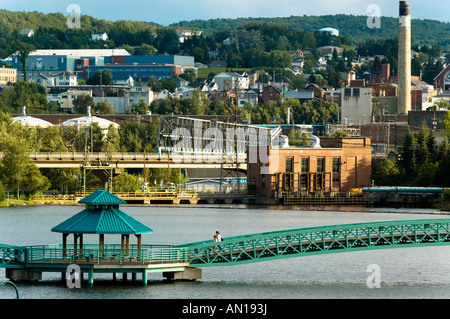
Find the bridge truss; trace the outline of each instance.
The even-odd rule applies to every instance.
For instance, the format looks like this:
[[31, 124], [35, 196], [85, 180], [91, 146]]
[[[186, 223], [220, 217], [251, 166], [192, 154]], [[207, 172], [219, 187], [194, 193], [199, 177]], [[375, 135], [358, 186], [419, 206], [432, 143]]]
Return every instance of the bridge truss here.
[[[239, 168], [240, 164], [248, 163], [249, 159], [248, 151], [249, 147], [266, 147], [272, 144], [281, 132], [280, 129], [273, 131], [269, 128], [256, 126], [239, 124], [236, 120], [232, 123], [230, 122], [212, 121], [194, 118], [177, 116], [170, 117], [161, 117], [157, 146], [159, 153], [167, 153], [167, 157], [176, 157], [181, 158], [186, 162], [215, 162], [221, 164], [221, 173], [220, 180], [226, 177], [236, 180], [239, 188], [240, 173]], [[224, 163], [233, 165], [231, 168], [224, 169]], [[226, 176], [222, 176], [225, 172]]]
[[430, 219], [426, 220], [418, 220], [383, 222], [366, 223], [326, 226], [271, 232], [226, 238], [223, 242], [217, 243], [210, 241], [194, 243], [180, 246], [189, 248], [189, 261], [191, 267], [228, 266], [264, 261], [321, 254], [377, 249], [446, 245], [450, 245], [450, 219]]

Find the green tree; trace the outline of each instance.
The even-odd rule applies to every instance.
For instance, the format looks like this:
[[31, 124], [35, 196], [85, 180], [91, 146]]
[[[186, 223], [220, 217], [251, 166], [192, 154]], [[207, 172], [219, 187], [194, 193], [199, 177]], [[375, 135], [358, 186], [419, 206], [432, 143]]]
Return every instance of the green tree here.
[[30, 53], [36, 50], [36, 48], [34, 45], [17, 40], [18, 41], [14, 42], [11, 46], [11, 49], [14, 55], [18, 57], [21, 63], [21, 65], [22, 73], [24, 77], [24, 81], [27, 82], [28, 80], [27, 75], [27, 71], [26, 60]]
[[147, 103], [146, 103], [144, 99], [140, 99], [139, 104], [133, 104], [131, 108], [131, 113], [134, 114], [139, 114], [144, 115], [148, 113], [149, 111], [149, 107]]
[[88, 85], [112, 85], [113, 83], [113, 78], [111, 70], [107, 69], [105, 69], [100, 72], [98, 72], [92, 76], [88, 78], [86, 82], [87, 82]]
[[74, 105], [73, 111], [77, 114], [86, 114], [87, 112], [87, 107], [89, 106], [93, 107], [94, 105], [94, 101], [92, 97], [88, 94], [82, 94], [76, 96], [73, 101], [73, 105]]
[[416, 157], [415, 155], [416, 141], [411, 131], [408, 131], [405, 137], [405, 139], [401, 152], [402, 162], [402, 166], [403, 170], [407, 176], [411, 176], [411, 175], [414, 171], [416, 167]]
[[113, 183], [114, 191], [119, 192], [134, 192], [139, 191], [141, 185], [144, 179], [140, 176], [133, 175], [126, 172], [122, 172], [122, 173], [118, 175], [113, 178]]
[[109, 102], [105, 100], [99, 102], [95, 105], [94, 110], [95, 114], [115, 114], [115, 110], [114, 106], [109, 103]]

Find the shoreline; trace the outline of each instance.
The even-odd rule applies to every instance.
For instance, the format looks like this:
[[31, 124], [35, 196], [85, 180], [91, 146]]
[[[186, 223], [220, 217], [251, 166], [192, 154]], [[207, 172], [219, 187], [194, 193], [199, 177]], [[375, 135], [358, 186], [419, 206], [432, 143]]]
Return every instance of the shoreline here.
[[[259, 209], [265, 209], [285, 211], [297, 210], [314, 211], [322, 211], [337, 210], [343, 212], [356, 212], [379, 213], [421, 214], [426, 215], [450, 215], [450, 211], [440, 209], [448, 207], [410, 208], [374, 207], [370, 207], [363, 205], [278, 205], [259, 205], [237, 204], [128, 204], [127, 207], [163, 207], [186, 208], [197, 208], [205, 209], [209, 208], [232, 209], [246, 209], [251, 208], [256, 210]], [[12, 200], [0, 203], [0, 208], [34, 207], [51, 206], [83, 206], [74, 201], [60, 200], [44, 201], [22, 200]]]

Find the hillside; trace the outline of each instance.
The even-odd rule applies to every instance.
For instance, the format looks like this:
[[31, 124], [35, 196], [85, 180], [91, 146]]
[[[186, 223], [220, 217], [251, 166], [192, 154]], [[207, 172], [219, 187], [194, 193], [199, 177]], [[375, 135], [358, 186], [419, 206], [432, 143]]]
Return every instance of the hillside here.
[[[398, 28], [398, 19], [391, 17], [381, 17], [381, 28], [367, 28], [367, 16], [344, 15], [339, 15], [309, 16], [294, 16], [283, 18], [249, 18], [227, 19], [216, 19], [204, 20], [182, 21], [171, 26], [176, 27], [189, 28], [203, 30], [207, 36], [214, 33], [214, 31], [218, 31], [234, 29], [250, 23], [260, 23], [284, 25], [289, 28], [313, 32], [325, 27], [332, 27], [338, 29], [341, 35], [346, 37], [356, 42], [370, 38], [392, 38], [397, 36]], [[413, 44], [427, 44], [436, 43], [442, 46], [446, 51], [450, 50], [450, 23], [447, 23], [434, 20], [428, 20], [412, 19], [412, 40]]]

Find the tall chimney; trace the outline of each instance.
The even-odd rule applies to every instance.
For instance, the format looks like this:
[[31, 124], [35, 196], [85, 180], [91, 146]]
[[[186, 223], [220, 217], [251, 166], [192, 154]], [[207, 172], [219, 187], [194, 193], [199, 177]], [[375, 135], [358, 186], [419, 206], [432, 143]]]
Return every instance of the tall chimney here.
[[408, 111], [411, 111], [411, 26], [410, 5], [405, 1], [399, 1], [399, 28], [398, 41], [399, 41], [398, 50], [398, 114], [408, 114]]

